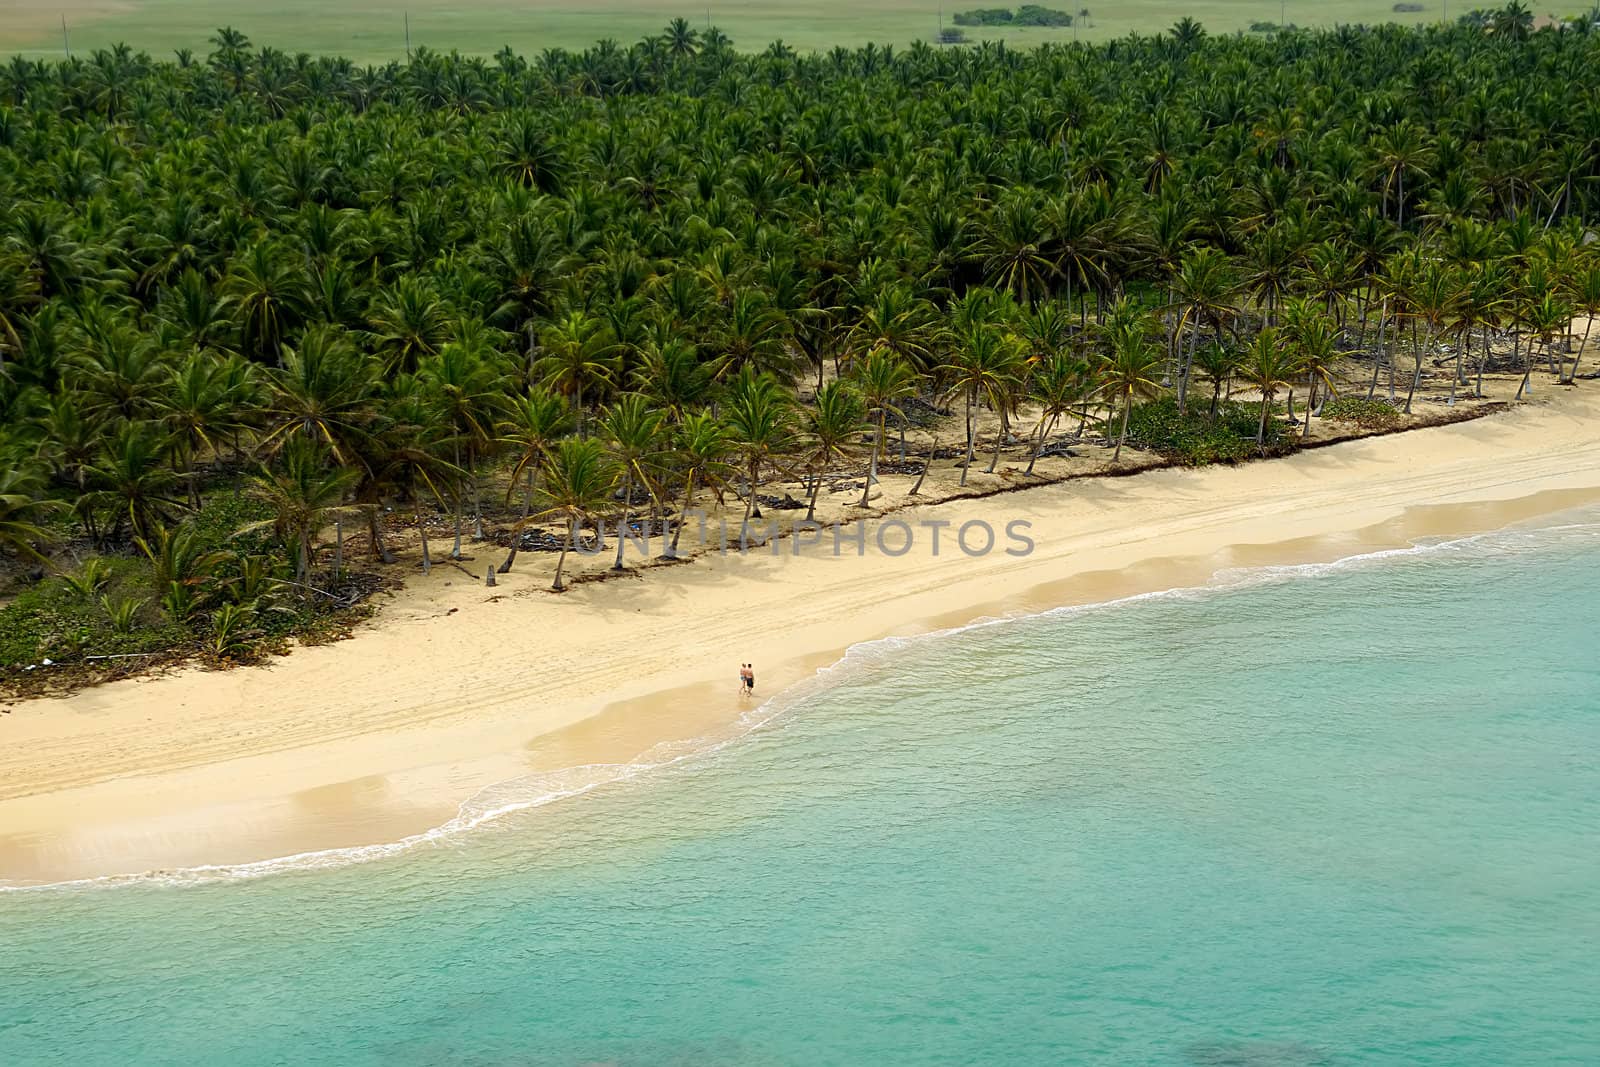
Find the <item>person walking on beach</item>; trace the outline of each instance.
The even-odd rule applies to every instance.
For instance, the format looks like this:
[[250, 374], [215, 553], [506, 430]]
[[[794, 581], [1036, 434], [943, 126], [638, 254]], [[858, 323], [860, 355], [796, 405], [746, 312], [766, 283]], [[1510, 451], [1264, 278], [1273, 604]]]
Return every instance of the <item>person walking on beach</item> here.
[[753, 664], [746, 663], [743, 675], [747, 695], [753, 696], [755, 683], [753, 668]]
[[741, 663], [739, 672], [741, 697], [748, 696], [753, 687], [753, 675], [749, 664], [745, 663]]

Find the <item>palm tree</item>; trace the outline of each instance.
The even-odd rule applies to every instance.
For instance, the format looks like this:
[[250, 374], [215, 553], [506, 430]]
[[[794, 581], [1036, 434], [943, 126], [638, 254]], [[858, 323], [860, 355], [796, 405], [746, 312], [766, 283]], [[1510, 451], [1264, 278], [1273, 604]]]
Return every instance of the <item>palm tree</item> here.
[[1569, 294], [1576, 310], [1585, 317], [1585, 327], [1570, 369], [1563, 380], [1568, 384], [1575, 382], [1579, 364], [1589, 342], [1594, 319], [1600, 316], [1600, 261], [1587, 263], [1569, 282]]
[[263, 362], [276, 363], [284, 340], [300, 319], [306, 304], [304, 278], [272, 242], [263, 240], [251, 245], [234, 265], [225, 283], [224, 290], [232, 299], [238, 320], [241, 349], [246, 355]]
[[[494, 365], [498, 354], [477, 345], [453, 342], [444, 346], [437, 355], [425, 358], [420, 368], [419, 378], [429, 392], [449, 435], [453, 465], [467, 472], [465, 480], [472, 493], [475, 537], [482, 538], [481, 507], [479, 495], [478, 460], [497, 443], [494, 427], [503, 394], [503, 377]], [[465, 497], [458, 482], [454, 510], [455, 539], [450, 558], [461, 559]]]
[[563, 516], [567, 522], [567, 536], [561, 551], [551, 588], [555, 592], [565, 592], [563, 577], [565, 557], [576, 545], [579, 526], [597, 510], [608, 503], [619, 479], [620, 470], [599, 441], [579, 438], [569, 438], [559, 441], [542, 473], [541, 487], [548, 506], [540, 514]]
[[178, 450], [191, 507], [199, 508], [200, 490], [195, 474], [195, 462], [203, 450], [216, 454], [220, 442], [237, 435], [248, 427], [248, 412], [253, 404], [256, 385], [251, 366], [236, 357], [220, 360], [194, 352], [181, 366], [169, 369], [169, 388], [157, 401], [158, 408]]
[[36, 469], [19, 461], [18, 457], [14, 457], [0, 465], [0, 553], [16, 556], [44, 565], [50, 564], [39, 549], [56, 539], [42, 522], [60, 509], [60, 504], [43, 499], [44, 481]]
[[368, 362], [340, 331], [324, 327], [307, 331], [298, 347], [284, 348], [282, 368], [268, 372], [270, 396], [265, 412], [266, 426], [260, 443], [270, 449], [280, 448], [287, 437], [300, 436], [325, 444], [336, 463], [353, 463], [374, 412], [378, 392]]
[[1312, 417], [1319, 412], [1318, 391], [1325, 388], [1328, 397], [1337, 396], [1333, 372], [1338, 355], [1335, 345], [1336, 329], [1330, 316], [1319, 310], [1313, 310], [1296, 320], [1290, 330], [1295, 359], [1308, 378], [1308, 393], [1306, 401], [1306, 415], [1301, 434], [1303, 438], [1309, 431]]
[[1181, 312], [1177, 327], [1180, 337], [1186, 326], [1189, 333], [1188, 352], [1183, 358], [1176, 377], [1178, 390], [1177, 399], [1180, 415], [1186, 411], [1187, 388], [1191, 368], [1199, 342], [1202, 325], [1210, 325], [1219, 339], [1223, 328], [1234, 312], [1233, 300], [1238, 288], [1237, 278], [1226, 256], [1211, 246], [1199, 246], [1181, 262], [1178, 273], [1173, 280], [1174, 307]]
[[394, 289], [382, 295], [372, 308], [370, 315], [371, 330], [377, 352], [391, 372], [414, 372], [423, 358], [437, 353], [444, 344], [449, 332], [450, 314], [448, 306], [421, 277], [403, 275]]
[[1213, 386], [1213, 392], [1207, 415], [1208, 422], [1214, 422], [1225, 390], [1240, 365], [1240, 355], [1234, 348], [1222, 343], [1214, 343], [1202, 347], [1193, 364]]
[[1292, 349], [1281, 341], [1277, 329], [1267, 328], [1260, 332], [1246, 351], [1238, 372], [1241, 378], [1262, 393], [1257, 438], [1258, 447], [1264, 450], [1266, 427], [1277, 389], [1291, 387], [1291, 379], [1300, 372], [1301, 366]]
[[[1528, 324], [1531, 331], [1543, 345], [1548, 360], [1552, 349], [1554, 336], [1567, 333], [1573, 318], [1574, 308], [1557, 294], [1548, 290], [1538, 294], [1528, 305]], [[1533, 351], [1531, 342], [1527, 354], [1524, 373], [1515, 398], [1520, 399], [1530, 391]]]
[[692, 504], [698, 479], [705, 479], [720, 486], [726, 458], [733, 446], [727, 429], [711, 412], [701, 411], [690, 415], [676, 428], [673, 453], [684, 469], [685, 481], [683, 502], [666, 556], [676, 558], [680, 536]]
[[[966, 449], [959, 485], [965, 486], [969, 469], [975, 453], [974, 409], [980, 401], [985, 401], [998, 413], [1009, 411], [1014, 390], [1019, 382], [1022, 360], [1014, 337], [986, 324], [974, 323], [964, 334], [938, 372], [946, 383], [945, 397], [947, 401], [960, 395], [964, 402]], [[1003, 431], [997, 431], [998, 437], [1003, 438]], [[997, 439], [996, 454], [1000, 447]]]
[[887, 418], [892, 414], [903, 419], [904, 415], [897, 402], [916, 394], [918, 381], [917, 375], [898, 355], [886, 349], [875, 349], [855, 365], [853, 378], [861, 394], [868, 415], [876, 425], [866, 482], [858, 506], [867, 507], [872, 486], [877, 480], [877, 471], [884, 444]]
[[1427, 133], [1419, 124], [1407, 119], [1381, 131], [1374, 139], [1375, 160], [1373, 166], [1376, 173], [1382, 177], [1382, 203], [1386, 214], [1392, 194], [1395, 205], [1395, 220], [1397, 225], [1403, 228], [1405, 223], [1406, 179], [1408, 173], [1419, 176], [1425, 175], [1434, 158]]
[[640, 393], [623, 394], [601, 417], [601, 431], [622, 471], [623, 514], [618, 530], [616, 555], [612, 570], [623, 571], [623, 554], [629, 535], [633, 489], [641, 486], [655, 499], [655, 476], [664, 424], [663, 415]]
[[1035, 365], [1029, 381], [1029, 396], [1040, 405], [1040, 414], [1034, 435], [1034, 444], [1025, 475], [1031, 475], [1044, 445], [1053, 432], [1061, 416], [1076, 408], [1085, 406], [1098, 387], [1090, 363], [1067, 352], [1058, 350], [1047, 356]]
[[1121, 427], [1111, 462], [1116, 463], [1126, 442], [1131, 411], [1138, 401], [1151, 399], [1160, 393], [1159, 375], [1163, 356], [1158, 346], [1151, 341], [1146, 332], [1136, 328], [1123, 328], [1111, 338], [1111, 351], [1100, 367], [1101, 394], [1109, 398], [1113, 412], [1119, 403], [1122, 409]]
[[734, 451], [739, 457], [744, 469], [747, 495], [744, 523], [761, 515], [757, 500], [757, 490], [762, 470], [776, 466], [790, 449], [794, 432], [792, 403], [775, 378], [769, 375], [757, 375], [746, 369], [730, 384], [727, 397], [726, 419]]
[[514, 461], [508, 480], [507, 504], [520, 478], [525, 481], [522, 513], [512, 535], [509, 553], [497, 573], [508, 573], [516, 559], [521, 533], [530, 515], [536, 481], [555, 444], [570, 430], [572, 422], [565, 404], [559, 396], [539, 386], [529, 388], [525, 394], [512, 400], [504, 417], [498, 425], [501, 443], [512, 449]]
[[835, 379], [816, 392], [812, 408], [806, 410], [806, 431], [810, 440], [802, 459], [810, 473], [811, 485], [806, 521], [814, 520], [816, 502], [828, 468], [833, 462], [847, 458], [854, 452], [855, 440], [866, 422], [866, 407], [860, 393], [849, 383]]
[[178, 512], [186, 508], [185, 501], [176, 495], [178, 476], [161, 458], [169, 447], [168, 437], [150, 423], [130, 422], [123, 424], [106, 444], [102, 456], [85, 471], [89, 489], [80, 502], [80, 510], [108, 511], [112, 520], [110, 536], [116, 539], [125, 528], [133, 539], [148, 539]]
[[610, 357], [616, 348], [614, 340], [601, 322], [580, 311], [572, 311], [541, 333], [541, 346], [545, 354], [534, 363], [533, 372], [545, 385], [570, 399], [580, 435], [585, 435], [584, 392], [613, 384], [614, 370]]
[[355, 510], [345, 504], [345, 496], [360, 476], [356, 470], [329, 466], [331, 457], [325, 448], [304, 439], [297, 439], [284, 449], [275, 467], [263, 466], [245, 493], [271, 511], [271, 518], [247, 524], [238, 530], [239, 535], [267, 528], [289, 549], [295, 561], [295, 582], [308, 590], [311, 569], [316, 553], [319, 532], [336, 518], [350, 514]]
[[1410, 415], [1415, 392], [1421, 382], [1423, 360], [1432, 356], [1439, 336], [1445, 331], [1448, 318], [1453, 315], [1461, 291], [1455, 274], [1439, 262], [1427, 262], [1411, 277], [1408, 296], [1412, 317], [1425, 325], [1426, 341], [1422, 348], [1414, 347], [1415, 368], [1413, 377], [1403, 410]]

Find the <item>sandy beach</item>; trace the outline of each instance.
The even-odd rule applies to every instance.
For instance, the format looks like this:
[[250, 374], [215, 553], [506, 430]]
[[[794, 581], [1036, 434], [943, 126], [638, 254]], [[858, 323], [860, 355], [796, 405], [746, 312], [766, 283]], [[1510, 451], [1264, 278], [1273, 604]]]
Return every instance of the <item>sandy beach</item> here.
[[[957, 500], [895, 513], [914, 533], [911, 550], [894, 557], [875, 548], [878, 520], [869, 520], [865, 555], [848, 539], [837, 556], [830, 535], [796, 552], [793, 541], [575, 588], [564, 596], [548, 595], [536, 575], [512, 573], [490, 590], [448, 567], [419, 578], [352, 640], [297, 651], [264, 667], [221, 672], [192, 669], [14, 705], [0, 719], [0, 881], [25, 884], [250, 861], [395, 841], [450, 822], [474, 796], [468, 814], [494, 809], [493, 784], [551, 772], [550, 788], [577, 788], [661, 745], [697, 745], [731, 734], [754, 704], [736, 690], [738, 663], [754, 662], [762, 698], [811, 676], [857, 642], [947, 628], [982, 618], [1203, 583], [1221, 568], [1333, 560], [1430, 536], [1472, 533], [1600, 500], [1600, 406], [1591, 387], [1545, 390], [1532, 403], [1474, 421], [1346, 443], [1236, 468], [1153, 471], [1130, 477], [1086, 479], [983, 499]], [[949, 531], [982, 519], [1000, 532], [994, 550], [974, 557], [953, 546]], [[1005, 525], [1023, 521], [1033, 551], [1008, 555]], [[937, 555], [923, 522], [947, 521]]]

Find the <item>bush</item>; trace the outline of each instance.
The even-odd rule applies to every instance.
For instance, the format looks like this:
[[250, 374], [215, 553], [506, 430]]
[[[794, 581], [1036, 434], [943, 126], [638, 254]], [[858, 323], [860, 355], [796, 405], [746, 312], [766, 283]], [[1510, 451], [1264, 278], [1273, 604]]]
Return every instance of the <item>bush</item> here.
[[957, 26], [1005, 26], [1010, 25], [1036, 27], [1065, 27], [1073, 25], [1073, 17], [1068, 11], [1047, 8], [1039, 5], [1026, 4], [1013, 11], [1005, 8], [974, 9], [954, 14], [953, 20]]
[[965, 34], [960, 28], [945, 28], [939, 31], [938, 39], [940, 44], [960, 44], [965, 43], [967, 39]]
[[1260, 403], [1223, 402], [1214, 421], [1207, 418], [1208, 404], [1192, 408], [1187, 415], [1179, 416], [1175, 399], [1164, 397], [1134, 408], [1129, 420], [1128, 438], [1130, 444], [1187, 466], [1202, 466], [1217, 463], [1238, 463], [1263, 454], [1281, 454], [1294, 449], [1294, 437], [1277, 417], [1268, 420], [1264, 450], [1258, 447], [1255, 440], [1260, 412]]
[[1386, 402], [1355, 397], [1333, 399], [1325, 404], [1321, 412], [1321, 418], [1329, 418], [1351, 423], [1365, 429], [1388, 429], [1399, 425], [1401, 420], [1400, 412]]
[[1397, 13], [1415, 13], [1425, 11], [1425, 5], [1420, 3], [1406, 2], [1394, 3], [1392, 7], [1392, 12]]
[[1012, 11], [1007, 8], [993, 8], [991, 9], [975, 9], [957, 13], [952, 17], [957, 26], [981, 26], [1008, 25], [1012, 20]]
[[1018, 7], [1013, 21], [1015, 25], [1050, 27], [1064, 27], [1072, 25], [1072, 16], [1065, 11], [1029, 4]]

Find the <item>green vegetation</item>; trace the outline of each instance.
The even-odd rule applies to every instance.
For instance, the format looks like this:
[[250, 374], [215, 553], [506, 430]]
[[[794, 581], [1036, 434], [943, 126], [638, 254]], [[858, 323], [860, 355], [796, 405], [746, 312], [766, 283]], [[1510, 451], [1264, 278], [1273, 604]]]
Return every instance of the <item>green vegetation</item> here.
[[1285, 424], [1269, 419], [1267, 436], [1262, 446], [1255, 440], [1262, 406], [1259, 402], [1244, 403], [1231, 401], [1220, 403], [1214, 415], [1203, 412], [1180, 414], [1174, 397], [1163, 398], [1134, 408], [1130, 422], [1128, 439], [1131, 444], [1186, 466], [1239, 463], [1262, 454], [1278, 454], [1293, 447], [1293, 438]]
[[[230, 0], [14, 0], [0, 26], [0, 54], [60, 58], [63, 49], [62, 20], [64, 15], [73, 54], [83, 56], [121, 42], [167, 59], [183, 48], [202, 56], [217, 25], [228, 25], [290, 53], [343, 56], [363, 66], [405, 60], [409, 47], [489, 57], [504, 48], [532, 57], [549, 48], [585, 49], [604, 37], [629, 43], [655, 33], [673, 16], [684, 15], [704, 33], [708, 19], [743, 51], [758, 52], [777, 39], [801, 53], [872, 44], [903, 49], [918, 40], [932, 41], [938, 30], [937, 7], [922, 0], [735, 0], [696, 7], [655, 0], [612, 0], [602, 5], [512, 3], [507, 0], [462, 0], [446, 5], [395, 5], [357, 2], [309, 4], [288, 0], [271, 4]], [[1243, 31], [1253, 19], [1278, 13], [1275, 7], [1206, 0], [1176, 8], [1169, 0], [1128, 0], [1110, 7], [1094, 6], [1094, 17], [1060, 27], [973, 27], [967, 36], [1023, 43], [1118, 40], [1132, 34], [1159, 34], [1181, 13], [1201, 21], [1214, 35]], [[1337, 25], [1421, 24], [1439, 20], [1441, 11], [1397, 15], [1390, 0], [1332, 0], [1291, 10], [1295, 21], [1330, 28]]]
[[1073, 25], [1073, 16], [1068, 12], [1030, 4], [1021, 6], [1014, 12], [1008, 8], [987, 8], [958, 12], [953, 17], [953, 21], [960, 26], [1067, 27]]
[[1320, 417], [1345, 421], [1366, 429], [1390, 429], [1400, 425], [1401, 417], [1393, 406], [1385, 402], [1357, 397], [1343, 397], [1328, 402], [1322, 409]]
[[418, 49], [410, 62], [368, 68], [256, 47], [238, 30], [218, 30], [208, 53], [161, 62], [122, 46], [60, 64], [14, 59], [0, 75], [0, 557], [8, 587], [6, 663], [180, 649], [237, 659], [331, 625], [379, 581], [397, 535], [420, 540], [422, 567], [460, 560], [489, 529], [558, 523], [563, 554], [591, 527], [678, 515], [711, 491], [753, 518], [773, 481], [814, 509], [824, 480], [871, 475], [911, 406], [949, 405], [965, 484], [1013, 447], [1035, 460], [1087, 435], [1113, 452], [1143, 446], [1198, 464], [1284, 450], [1333, 393], [1344, 360], [1408, 414], [1426, 373], [1471, 396], [1488, 370], [1578, 376], [1566, 334], [1574, 311], [1600, 312], [1600, 247], [1584, 239], [1600, 205], [1600, 99], [1592, 83], [1600, 36], [1534, 31], [1516, 7], [1449, 28], [1215, 37], [1188, 19], [1165, 34], [1091, 46], [858, 49], [804, 57], [777, 43], [751, 56], [681, 20], [641, 43], [480, 60]]

